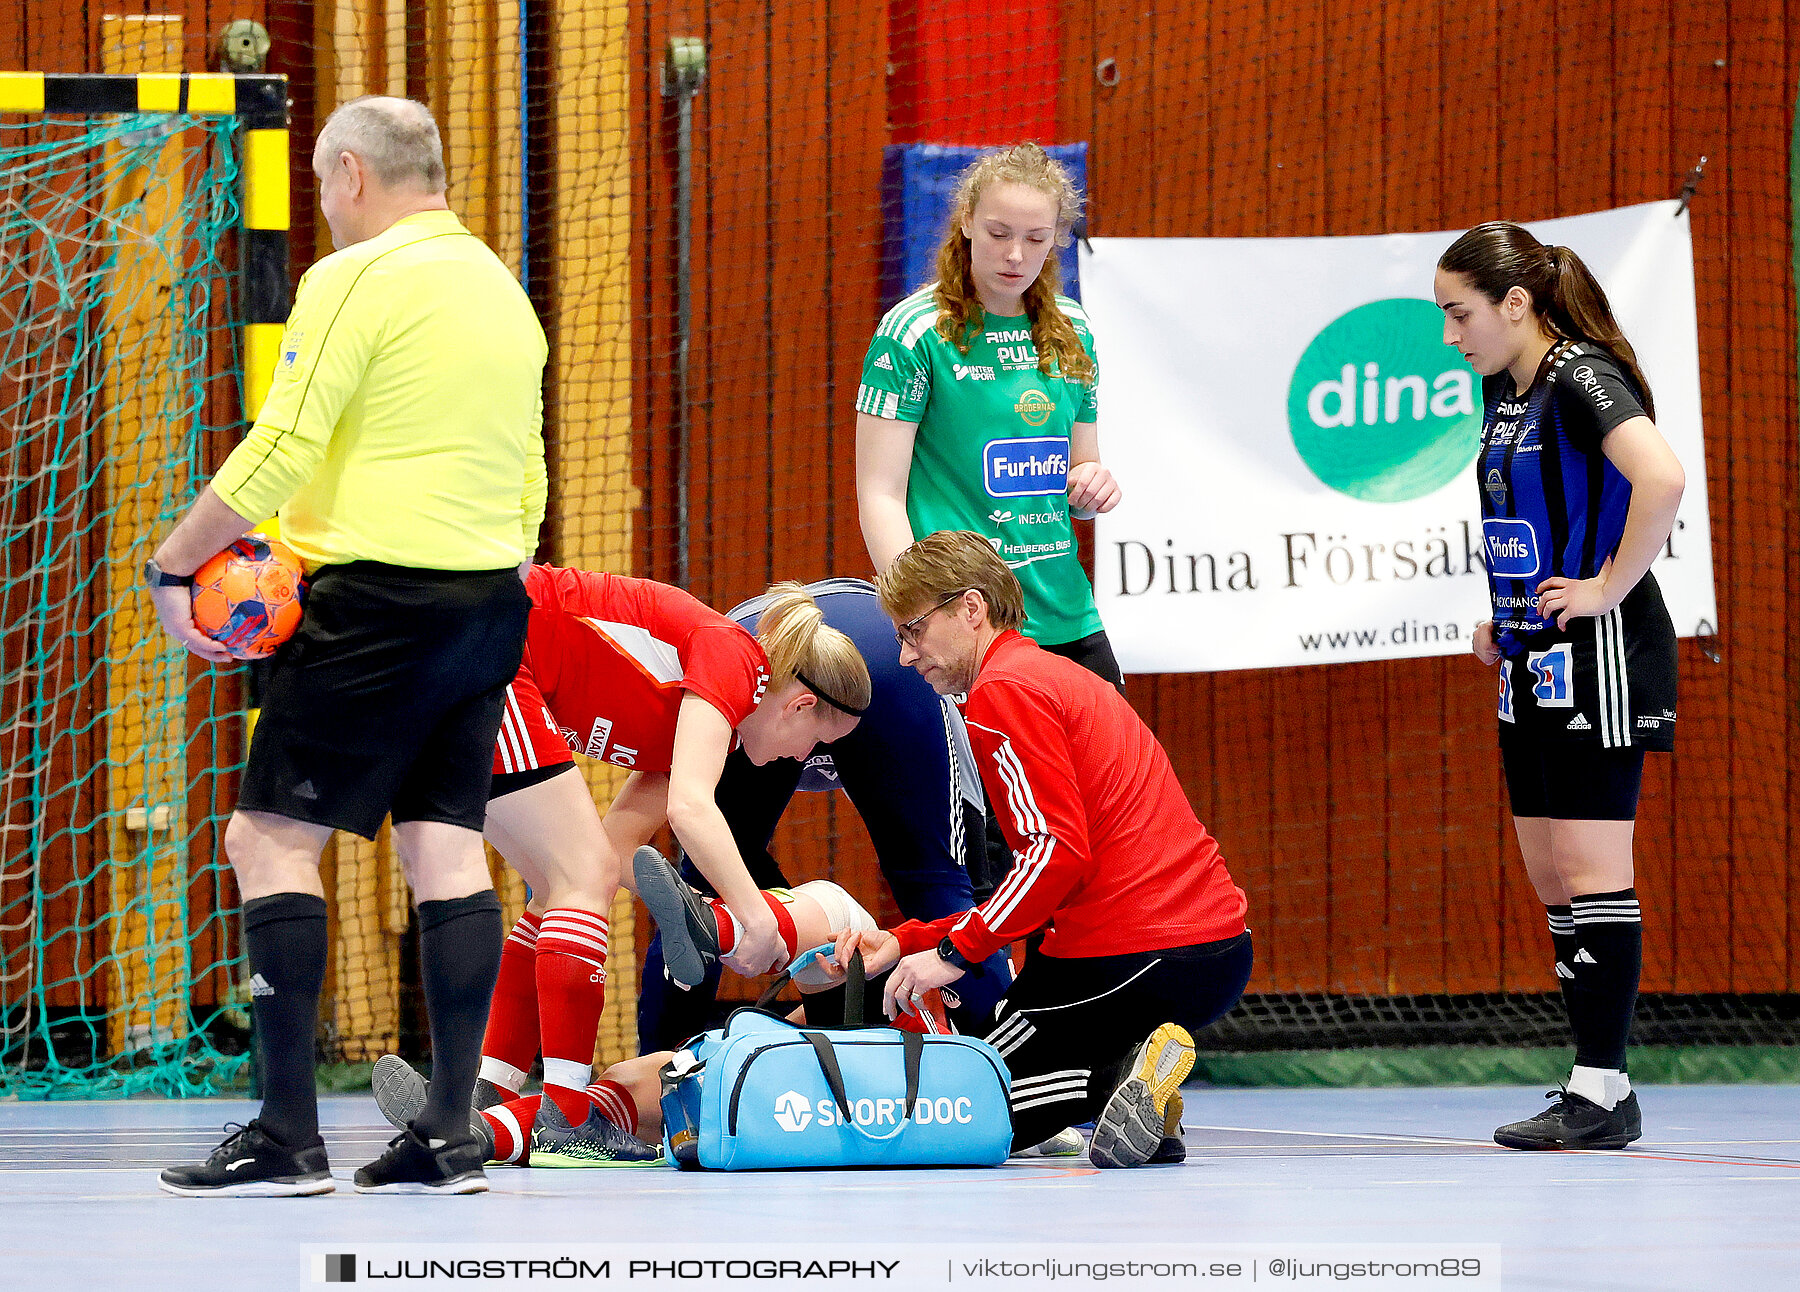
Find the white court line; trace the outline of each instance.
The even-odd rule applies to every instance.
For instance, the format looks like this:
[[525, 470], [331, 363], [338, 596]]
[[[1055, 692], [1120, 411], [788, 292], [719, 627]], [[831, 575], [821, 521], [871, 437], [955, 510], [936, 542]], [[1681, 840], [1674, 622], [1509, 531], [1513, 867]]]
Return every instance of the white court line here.
[[1448, 1146], [1483, 1146], [1492, 1144], [1492, 1139], [1468, 1139], [1452, 1137], [1411, 1136], [1394, 1133], [1356, 1133], [1337, 1131], [1314, 1131], [1210, 1125], [1190, 1125], [1183, 1129], [1224, 1131], [1251, 1134], [1306, 1136], [1331, 1139], [1373, 1140], [1400, 1143]]

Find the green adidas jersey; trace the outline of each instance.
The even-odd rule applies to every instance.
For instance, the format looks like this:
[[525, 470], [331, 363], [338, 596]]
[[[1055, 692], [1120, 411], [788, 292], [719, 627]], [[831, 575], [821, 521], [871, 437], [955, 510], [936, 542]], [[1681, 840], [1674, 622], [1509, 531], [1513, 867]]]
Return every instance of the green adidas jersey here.
[[[943, 529], [971, 530], [987, 536], [1022, 584], [1029, 635], [1046, 644], [1066, 643], [1100, 631], [1102, 625], [1078, 557], [1066, 495], [1072, 425], [1097, 420], [1096, 385], [1041, 373], [1028, 318], [988, 316], [964, 355], [936, 331], [938, 312], [931, 286], [904, 299], [885, 315], [868, 349], [857, 399], [858, 412], [917, 425], [905, 507], [915, 538]], [[1091, 358], [1096, 354], [1087, 316], [1074, 299], [1056, 297]]]

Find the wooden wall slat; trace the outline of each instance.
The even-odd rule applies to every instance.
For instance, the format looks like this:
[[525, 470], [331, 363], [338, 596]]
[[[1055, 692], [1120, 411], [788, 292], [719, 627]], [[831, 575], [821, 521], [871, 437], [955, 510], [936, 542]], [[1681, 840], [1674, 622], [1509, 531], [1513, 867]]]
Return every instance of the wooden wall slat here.
[[[1612, 151], [1612, 204], [1621, 206], [1669, 197], [1677, 170], [1670, 158], [1672, 54], [1666, 37], [1671, 14], [1668, 0], [1615, 1], [1611, 82], [1618, 90], [1616, 146]], [[1676, 851], [1673, 779], [1676, 757], [1647, 757], [1634, 848], [1635, 875], [1644, 919], [1644, 991], [1666, 991], [1672, 983]], [[1684, 727], [1691, 720], [1685, 691], [1679, 702]]]
[[[1257, 984], [1266, 990], [1321, 991], [1329, 986], [1331, 763], [1324, 734], [1329, 721], [1334, 669], [1291, 667], [1270, 674], [1271, 740], [1264, 763], [1246, 768], [1253, 777], [1265, 766], [1274, 807], [1270, 860], [1275, 882], [1265, 926], [1270, 973]], [[1270, 69], [1266, 233], [1275, 236], [1318, 236], [1329, 232], [1326, 180], [1331, 163], [1327, 141], [1326, 68], [1341, 76], [1348, 70], [1326, 62], [1326, 10], [1322, 0], [1299, 3], [1271, 6], [1264, 52]]]
[[[1275, 676], [1263, 671], [1238, 671], [1211, 677], [1211, 730], [1205, 734], [1210, 767], [1196, 779], [1183, 778], [1205, 823], [1217, 834], [1226, 863], [1249, 900], [1248, 918], [1257, 944], [1251, 990], [1267, 990], [1283, 970], [1275, 912], [1280, 873], [1274, 845], [1276, 831], [1293, 807], [1271, 792], [1265, 772], [1275, 756]], [[1262, 0], [1230, 5], [1193, 5], [1193, 20], [1209, 42], [1201, 84], [1207, 97], [1209, 129], [1204, 144], [1193, 156], [1205, 159], [1205, 207], [1191, 223], [1170, 226], [1172, 235], [1257, 236], [1267, 231], [1269, 210], [1271, 59], [1259, 46], [1271, 7]]]
[[[771, 387], [764, 439], [771, 479], [768, 578], [809, 580], [837, 572], [828, 566], [832, 474], [828, 466], [829, 432], [833, 422], [830, 351], [835, 310], [829, 286], [819, 274], [803, 287], [795, 281], [794, 253], [811, 260], [806, 249], [830, 246], [833, 240], [828, 140], [831, 126], [830, 91], [825, 73], [832, 61], [828, 27], [814, 5], [773, 6], [769, 30], [770, 103], [782, 106], [772, 121], [768, 140], [772, 247], [788, 251], [781, 265], [772, 267], [767, 339], [767, 378]], [[798, 310], [795, 296], [811, 296]]]
[[1727, 196], [1739, 158], [1723, 156], [1728, 136], [1728, 81], [1714, 61], [1726, 58], [1729, 42], [1725, 6], [1675, 6], [1672, 26], [1674, 114], [1670, 181], [1705, 153], [1720, 159], [1710, 181], [1719, 184], [1692, 205], [1703, 414], [1708, 424], [1707, 481], [1714, 536], [1713, 557], [1725, 667], [1711, 666], [1688, 644], [1682, 650], [1679, 745], [1671, 769], [1676, 863], [1669, 901], [1674, 910], [1673, 986], [1676, 991], [1724, 991], [1729, 983], [1729, 894], [1734, 798], [1721, 793], [1735, 718], [1729, 664], [1737, 650], [1752, 649], [1762, 626], [1744, 620], [1734, 590], [1739, 558], [1728, 538], [1738, 493], [1731, 462], [1739, 449], [1733, 439], [1746, 428], [1734, 413], [1743, 369], [1724, 361], [1731, 343], [1732, 305], [1727, 294], [1735, 248]]
[[697, 106], [696, 144], [705, 161], [696, 163], [695, 324], [692, 370], [704, 404], [696, 412], [693, 440], [697, 461], [706, 463], [705, 485], [693, 480], [696, 528], [692, 536], [691, 591], [723, 608], [767, 583], [772, 486], [767, 450], [771, 421], [769, 351], [772, 294], [781, 285], [771, 276], [771, 245], [777, 235], [771, 198], [770, 147], [772, 134], [788, 125], [775, 119], [771, 90], [769, 6], [762, 0], [724, 0], [709, 7], [709, 74]]
[[[1330, 988], [1335, 992], [1378, 993], [1387, 989], [1390, 899], [1388, 876], [1389, 761], [1378, 754], [1392, 738], [1387, 700], [1393, 664], [1381, 663], [1331, 668], [1328, 743], [1330, 798], [1329, 841]], [[1392, 134], [1387, 93], [1394, 72], [1405, 63], [1403, 53], [1387, 50], [1379, 30], [1370, 27], [1366, 7], [1351, 0], [1326, 0], [1324, 44], [1315, 65], [1324, 68], [1326, 51], [1360, 43], [1365, 50], [1354, 75], [1324, 75], [1326, 138], [1320, 179], [1326, 202], [1326, 233], [1342, 236], [1371, 234], [1390, 227], [1385, 209], [1389, 187], [1387, 145]]]
[[[1786, 78], [1783, 16], [1777, 7], [1745, 0], [1730, 3], [1726, 108], [1729, 186], [1724, 195], [1731, 227], [1729, 351], [1735, 393], [1729, 426], [1733, 496], [1728, 524], [1721, 531], [1735, 554], [1731, 591], [1741, 623], [1754, 628], [1728, 656], [1732, 743], [1729, 777], [1735, 804], [1730, 840], [1728, 990], [1751, 992], [1779, 990], [1786, 986], [1787, 933], [1786, 884], [1792, 826], [1786, 814], [1791, 751], [1786, 742], [1791, 713], [1785, 683], [1793, 661], [1770, 628], [1786, 622], [1793, 595], [1784, 563], [1759, 557], [1786, 536], [1782, 516], [1792, 505], [1793, 340], [1790, 327], [1770, 324], [1789, 317], [1794, 301], [1790, 276], [1789, 193], [1779, 160], [1788, 148], [1794, 86]], [[1791, 430], [1784, 437], [1769, 433], [1785, 421]]]
[[[1445, 763], [1463, 755], [1445, 744], [1446, 674], [1450, 669], [1472, 667], [1468, 658], [1400, 661], [1383, 668], [1387, 736], [1383, 771], [1388, 785], [1386, 832], [1386, 885], [1389, 904], [1387, 985], [1405, 981], [1415, 990], [1446, 991], [1447, 957], [1445, 872], [1449, 836], [1438, 826], [1453, 809], [1447, 797]], [[1438, 110], [1445, 95], [1440, 6], [1433, 0], [1404, 0], [1383, 7], [1382, 30], [1386, 112], [1380, 230], [1430, 228], [1439, 217], [1446, 177], [1439, 165], [1444, 124]]]

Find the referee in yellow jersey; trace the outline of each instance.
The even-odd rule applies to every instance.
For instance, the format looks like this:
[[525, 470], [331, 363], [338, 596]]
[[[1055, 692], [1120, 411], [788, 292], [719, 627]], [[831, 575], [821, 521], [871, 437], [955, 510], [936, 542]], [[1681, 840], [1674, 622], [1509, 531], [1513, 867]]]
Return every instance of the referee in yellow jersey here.
[[278, 509], [283, 539], [306, 562], [312, 585], [298, 634], [275, 656], [225, 848], [242, 893], [255, 1025], [264, 1056], [264, 1108], [201, 1164], [162, 1171], [161, 1188], [180, 1195], [303, 1195], [335, 1188], [317, 1122], [313, 1042], [327, 954], [327, 909], [317, 863], [334, 829], [373, 838], [386, 815], [418, 905], [423, 983], [433, 1043], [431, 1102], [382, 1157], [354, 1174], [358, 1192], [484, 1192], [483, 1152], [469, 1132], [468, 1107], [504, 934], [480, 839], [505, 689], [520, 662], [529, 604], [519, 573], [534, 552], [546, 498], [541, 392], [547, 342], [526, 294], [510, 272], [447, 208], [440, 136], [426, 107], [405, 99], [368, 97], [343, 104], [320, 129], [312, 162], [335, 250], [301, 279], [270, 392], [257, 422], [146, 566], [146, 579], [164, 628], [197, 656], [223, 663], [225, 652], [193, 629], [188, 584], [201, 563]]

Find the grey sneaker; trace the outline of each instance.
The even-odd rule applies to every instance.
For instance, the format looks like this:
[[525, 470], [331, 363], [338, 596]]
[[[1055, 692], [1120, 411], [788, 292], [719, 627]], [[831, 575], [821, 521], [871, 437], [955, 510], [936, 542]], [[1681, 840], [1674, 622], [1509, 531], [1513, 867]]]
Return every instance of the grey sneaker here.
[[1172, 1101], [1197, 1059], [1191, 1034], [1175, 1023], [1166, 1023], [1158, 1027], [1134, 1053], [1121, 1080], [1098, 1116], [1088, 1155], [1092, 1164], [1103, 1169], [1142, 1166], [1158, 1153], [1168, 1135], [1166, 1129]]
[[653, 917], [661, 934], [665, 968], [669, 978], [684, 989], [702, 984], [711, 965], [720, 959], [718, 926], [714, 912], [701, 896], [681, 879], [679, 872], [652, 846], [639, 847], [633, 858], [633, 873], [639, 896]]
[[533, 1124], [530, 1163], [533, 1167], [586, 1168], [660, 1166], [665, 1162], [659, 1146], [652, 1146], [623, 1130], [591, 1106], [587, 1117], [581, 1127], [572, 1127], [554, 1100], [547, 1096], [541, 1099], [536, 1120]]
[[1079, 1130], [1068, 1128], [1035, 1145], [1024, 1148], [1011, 1154], [1015, 1158], [1058, 1158], [1079, 1156], [1087, 1145]]
[[[428, 1094], [428, 1082], [400, 1056], [388, 1054], [377, 1060], [372, 1075], [372, 1089], [378, 1109], [389, 1123], [398, 1129], [407, 1130], [424, 1109]], [[483, 1161], [492, 1160], [494, 1147], [492, 1132], [480, 1114], [480, 1108], [471, 1109], [470, 1129], [484, 1153]], [[477, 1080], [476, 1095], [481, 1096], [481, 1086], [492, 1084]]]

